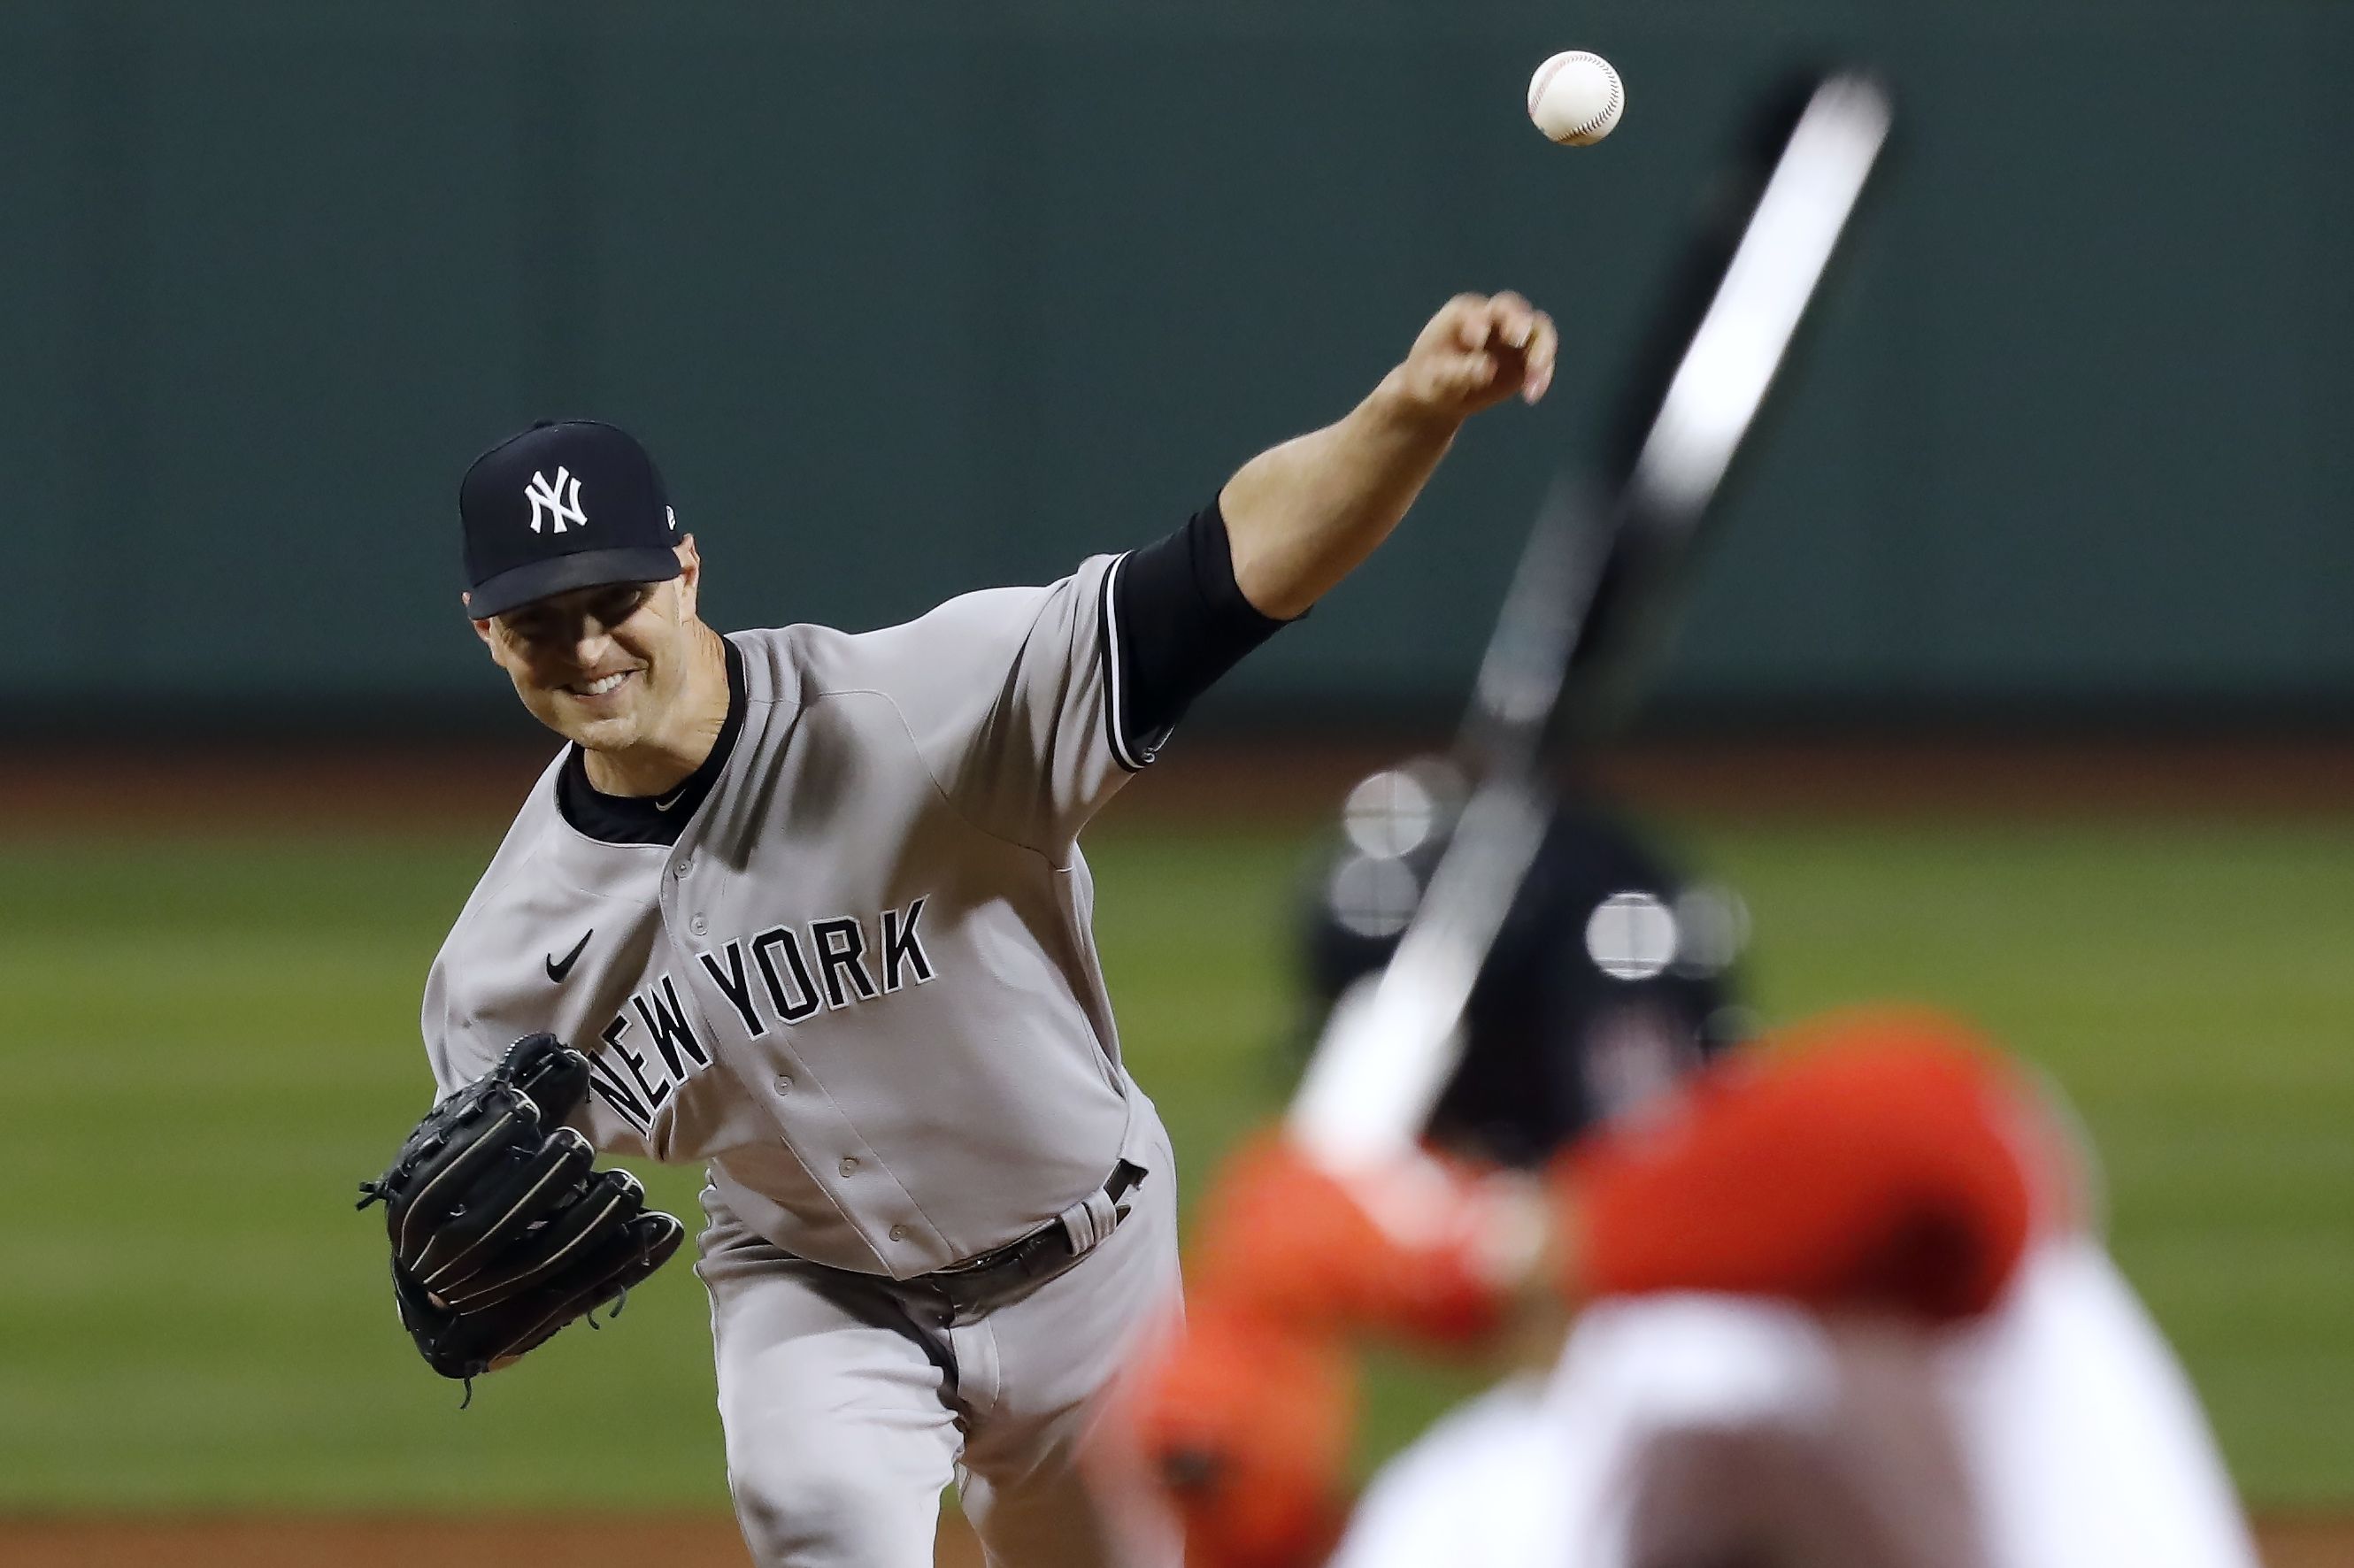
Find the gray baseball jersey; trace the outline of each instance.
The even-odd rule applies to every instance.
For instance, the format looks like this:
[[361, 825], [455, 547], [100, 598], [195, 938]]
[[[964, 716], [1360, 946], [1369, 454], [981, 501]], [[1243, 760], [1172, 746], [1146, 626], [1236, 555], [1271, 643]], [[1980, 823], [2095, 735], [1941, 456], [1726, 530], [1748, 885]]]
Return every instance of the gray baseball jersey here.
[[558, 758], [541, 778], [436, 958], [425, 991], [421, 1031], [442, 1093], [481, 1075], [519, 1034], [546, 1028], [590, 1055], [595, 1086], [580, 1125], [601, 1150], [708, 1163], [715, 1186], [737, 1216], [788, 1253], [842, 1268], [906, 1279], [980, 1255], [1083, 1205], [1149, 1133], [1151, 1118], [1124, 1070], [1091, 933], [1092, 885], [1076, 834], [1142, 761], [1120, 732], [1121, 655], [1108, 607], [1120, 558], [1098, 556], [1055, 585], [973, 592], [907, 624], [856, 635], [809, 625], [734, 633], [745, 681], [743, 727], [715, 784], [674, 844], [607, 843], [579, 832], [556, 806]]

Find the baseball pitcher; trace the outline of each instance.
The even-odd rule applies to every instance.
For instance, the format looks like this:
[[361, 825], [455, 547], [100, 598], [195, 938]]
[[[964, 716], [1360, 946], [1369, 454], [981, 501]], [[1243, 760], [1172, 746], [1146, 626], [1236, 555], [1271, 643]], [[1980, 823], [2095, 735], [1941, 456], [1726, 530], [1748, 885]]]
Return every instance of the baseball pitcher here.
[[1077, 840], [1092, 816], [1156, 751], [1193, 697], [1362, 561], [1402, 517], [1469, 415], [1517, 395], [1534, 403], [1553, 377], [1555, 329], [1522, 298], [1451, 300], [1369, 397], [1337, 424], [1271, 449], [1236, 471], [1212, 505], [1156, 545], [1088, 560], [1055, 584], [971, 592], [907, 623], [856, 636], [809, 624], [720, 635], [697, 615], [703, 563], [647, 453], [620, 429], [589, 421], [536, 425], [484, 453], [461, 487], [470, 620], [526, 708], [567, 742], [538, 779], [430, 969], [420, 1023], [441, 1100], [383, 1179], [402, 1317], [436, 1369], [467, 1378], [504, 1364], [651, 1272], [680, 1238], [622, 1173], [589, 1169], [599, 1150], [707, 1167], [698, 1271], [709, 1291], [730, 1482], [741, 1526], [758, 1563], [925, 1568], [931, 1561], [938, 1492], [953, 1479], [992, 1563], [1087, 1565], [1124, 1552], [1074, 1465], [1091, 1399], [1123, 1363], [1133, 1330], [1176, 1285], [1172, 1157], [1153, 1106], [1126, 1072], [1091, 934], [1092, 885]]

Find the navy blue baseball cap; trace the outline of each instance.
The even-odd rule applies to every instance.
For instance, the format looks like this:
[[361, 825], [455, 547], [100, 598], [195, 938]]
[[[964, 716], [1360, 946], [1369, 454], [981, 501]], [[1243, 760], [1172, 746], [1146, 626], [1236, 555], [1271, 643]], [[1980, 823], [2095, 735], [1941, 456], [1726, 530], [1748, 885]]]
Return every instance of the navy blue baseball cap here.
[[597, 420], [542, 421], [493, 447], [475, 461], [461, 482], [460, 495], [470, 617], [487, 620], [543, 598], [582, 588], [673, 579], [683, 570], [673, 549], [678, 529], [660, 473], [643, 447], [622, 430]]

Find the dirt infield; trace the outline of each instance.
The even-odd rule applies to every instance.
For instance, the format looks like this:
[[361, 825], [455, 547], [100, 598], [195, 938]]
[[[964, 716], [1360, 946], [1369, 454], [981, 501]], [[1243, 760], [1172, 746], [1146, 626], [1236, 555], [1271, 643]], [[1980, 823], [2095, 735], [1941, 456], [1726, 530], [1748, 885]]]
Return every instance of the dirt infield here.
[[[730, 1520], [702, 1514], [680, 1517], [584, 1519], [192, 1520], [0, 1520], [0, 1561], [18, 1568], [144, 1568], [165, 1563], [182, 1568], [518, 1568], [545, 1562], [579, 1568], [744, 1568], [748, 1561]], [[2271, 1520], [2261, 1531], [2264, 1560], [2270, 1568], [2344, 1568], [2354, 1562], [2354, 1517]], [[980, 1556], [960, 1519], [945, 1518], [938, 1560], [942, 1568], [978, 1568]]]

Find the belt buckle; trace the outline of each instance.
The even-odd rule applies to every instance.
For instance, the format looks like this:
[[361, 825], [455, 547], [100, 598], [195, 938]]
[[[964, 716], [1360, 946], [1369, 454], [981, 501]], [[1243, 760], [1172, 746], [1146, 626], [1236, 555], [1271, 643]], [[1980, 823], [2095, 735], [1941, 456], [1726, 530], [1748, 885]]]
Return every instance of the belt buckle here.
[[[1070, 1262], [1079, 1255], [1062, 1220], [1051, 1220], [1024, 1235], [977, 1257], [934, 1271], [928, 1277], [950, 1298], [976, 1299], [986, 1295], [1002, 1270], [1023, 1281], [1034, 1277], [1027, 1265], [1059, 1239]], [[1111, 1229], [1127, 1218], [1130, 1207], [1123, 1201], [1148, 1175], [1146, 1170], [1122, 1158], [1101, 1191], [1115, 1205]]]
[[1044, 1234], [1053, 1226], [1049, 1224], [970, 1259], [933, 1271], [935, 1275], [953, 1278], [970, 1278], [985, 1275], [1013, 1258], [1023, 1246]]
[[965, 1263], [932, 1272], [927, 1278], [954, 1307], [968, 1308], [982, 1305], [999, 1291], [1029, 1277], [1023, 1266], [1035, 1245], [1046, 1241], [1056, 1227], [1049, 1225]]

